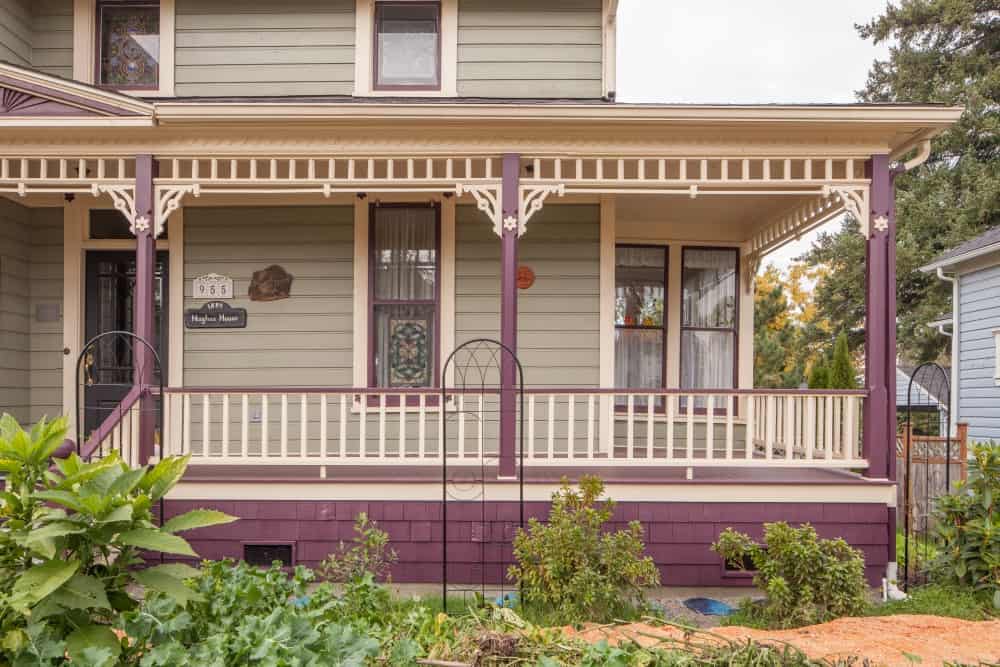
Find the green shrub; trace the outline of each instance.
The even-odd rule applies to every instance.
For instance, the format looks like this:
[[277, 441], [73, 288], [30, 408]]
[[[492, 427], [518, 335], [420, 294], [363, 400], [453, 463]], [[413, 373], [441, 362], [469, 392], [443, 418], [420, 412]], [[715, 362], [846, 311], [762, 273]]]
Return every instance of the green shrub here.
[[972, 588], [980, 594], [990, 598], [995, 608], [1000, 609], [1000, 514], [997, 510], [997, 503], [1000, 496], [1000, 443], [980, 443], [973, 446], [967, 481], [957, 483], [954, 493], [938, 498], [934, 511], [934, 534], [940, 545], [937, 558], [932, 565], [932, 572], [938, 580]]
[[823, 622], [842, 616], [860, 614], [866, 607], [866, 586], [863, 555], [841, 539], [820, 539], [813, 527], [807, 524], [795, 529], [784, 522], [765, 524], [764, 543], [759, 545], [751, 537], [728, 528], [711, 547], [732, 566], [743, 570], [747, 558], [756, 570], [753, 583], [767, 595], [763, 604], [743, 610], [754, 620], [769, 627], [784, 628]]
[[643, 529], [638, 521], [631, 522], [626, 530], [605, 533], [604, 526], [612, 517], [614, 501], [598, 502], [604, 491], [604, 484], [598, 477], [583, 476], [576, 491], [564, 478], [561, 488], [553, 494], [551, 512], [547, 524], [532, 518], [526, 530], [519, 530], [514, 539], [514, 555], [518, 563], [509, 569], [509, 577], [520, 585], [526, 605], [550, 611], [563, 622], [604, 621], [626, 612], [628, 608], [643, 601], [643, 587], [659, 585], [659, 573], [652, 559], [644, 556]]
[[182, 604], [196, 596], [182, 582], [198, 571], [183, 564], [169, 564], [140, 569], [144, 564], [141, 551], [196, 556], [188, 543], [175, 533], [236, 520], [218, 511], [195, 510], [156, 526], [151, 508], [182, 478], [188, 458], [167, 458], [151, 468], [130, 469], [116, 454], [94, 462], [83, 462], [76, 454], [52, 464], [51, 455], [65, 441], [66, 419], [40, 420], [29, 433], [24, 431], [9, 414], [0, 417], [0, 470], [7, 474], [5, 489], [0, 495], [0, 650], [8, 661], [20, 664], [50, 664], [68, 653], [75, 664], [103, 664], [112, 662], [122, 650], [122, 643], [109, 627], [119, 613], [138, 606], [130, 590], [160, 591]]
[[331, 582], [344, 583], [360, 580], [370, 573], [376, 579], [385, 580], [389, 578], [389, 570], [398, 559], [396, 552], [389, 547], [389, 535], [378, 527], [377, 522], [369, 520], [366, 513], [360, 513], [356, 518], [354, 528], [355, 536], [350, 544], [340, 542], [337, 551], [329, 555], [321, 564], [318, 570], [321, 577]]

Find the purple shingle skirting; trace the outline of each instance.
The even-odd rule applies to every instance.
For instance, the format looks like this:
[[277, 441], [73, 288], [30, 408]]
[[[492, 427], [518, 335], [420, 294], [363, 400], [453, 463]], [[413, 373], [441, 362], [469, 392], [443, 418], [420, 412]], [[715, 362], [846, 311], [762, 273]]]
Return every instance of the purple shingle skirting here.
[[[412, 501], [166, 501], [167, 518], [198, 507], [215, 508], [240, 517], [239, 521], [186, 534], [203, 559], [240, 558], [243, 543], [286, 541], [294, 543], [299, 565], [315, 566], [342, 540], [352, 539], [354, 517], [363, 510], [387, 532], [400, 560], [393, 570], [393, 580], [400, 583], [439, 583], [441, 576], [441, 508], [439, 502]], [[842, 537], [865, 553], [869, 583], [878, 584], [886, 566], [889, 510], [885, 505], [868, 503], [735, 503], [623, 502], [616, 507], [613, 528], [622, 527], [629, 520], [640, 520], [644, 526], [648, 553], [658, 562], [664, 585], [750, 585], [748, 577], [725, 576], [720, 560], [708, 547], [724, 529], [730, 526], [760, 538], [764, 522], [784, 520], [794, 523], [811, 522], [823, 537]], [[511, 558], [510, 540], [519, 517], [518, 506], [515, 502], [453, 503], [448, 505], [448, 540], [449, 580], [475, 584], [485, 574], [487, 581], [498, 581]], [[548, 502], [526, 502], [525, 517], [547, 517]], [[486, 551], [486, 573], [480, 571], [481, 553]]]

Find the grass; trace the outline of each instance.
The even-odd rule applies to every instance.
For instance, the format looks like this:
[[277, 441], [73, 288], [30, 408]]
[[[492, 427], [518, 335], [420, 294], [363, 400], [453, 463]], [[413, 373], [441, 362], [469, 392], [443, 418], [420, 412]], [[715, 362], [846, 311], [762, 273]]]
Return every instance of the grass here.
[[935, 615], [975, 621], [992, 619], [994, 615], [990, 601], [983, 596], [970, 589], [936, 584], [931, 584], [911, 589], [909, 598], [905, 600], [871, 604], [866, 616], [883, 616], [903, 614], [916, 614]]
[[[934, 560], [939, 556], [937, 546], [932, 539], [922, 535], [911, 535], [909, 543], [910, 556], [915, 567], [914, 571], [923, 571]], [[896, 560], [899, 564], [901, 572], [905, 565], [905, 537], [901, 529], [896, 532]]]

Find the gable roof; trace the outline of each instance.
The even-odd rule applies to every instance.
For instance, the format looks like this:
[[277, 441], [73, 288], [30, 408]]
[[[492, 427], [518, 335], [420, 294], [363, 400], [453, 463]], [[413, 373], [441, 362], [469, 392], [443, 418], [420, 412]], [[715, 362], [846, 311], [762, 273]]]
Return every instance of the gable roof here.
[[104, 125], [110, 120], [120, 120], [130, 124], [152, 124], [154, 109], [152, 104], [129, 96], [0, 61], [0, 124], [44, 124], [48, 121], [71, 121], [75, 124], [82, 124], [89, 120], [101, 120]]
[[1000, 253], [1000, 225], [987, 230], [982, 234], [940, 255], [931, 263], [922, 267], [920, 271], [929, 272], [941, 268], [946, 268], [968, 260], [995, 252]]

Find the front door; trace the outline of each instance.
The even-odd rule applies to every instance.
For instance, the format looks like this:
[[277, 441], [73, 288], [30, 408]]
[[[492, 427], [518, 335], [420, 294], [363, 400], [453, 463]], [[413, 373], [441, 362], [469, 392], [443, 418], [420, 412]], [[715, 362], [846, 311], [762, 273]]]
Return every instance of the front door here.
[[[134, 251], [89, 251], [86, 260], [86, 341], [108, 331], [134, 331], [133, 321], [136, 262]], [[85, 396], [85, 434], [93, 433], [133, 386], [133, 346], [139, 344], [122, 337], [109, 336], [98, 342], [84, 368]], [[164, 367], [166, 363], [166, 323], [163, 316], [167, 311], [167, 277], [168, 257], [166, 252], [158, 252], [154, 280], [154, 314], [155, 348]], [[154, 373], [154, 382], [160, 381], [158, 368]]]

